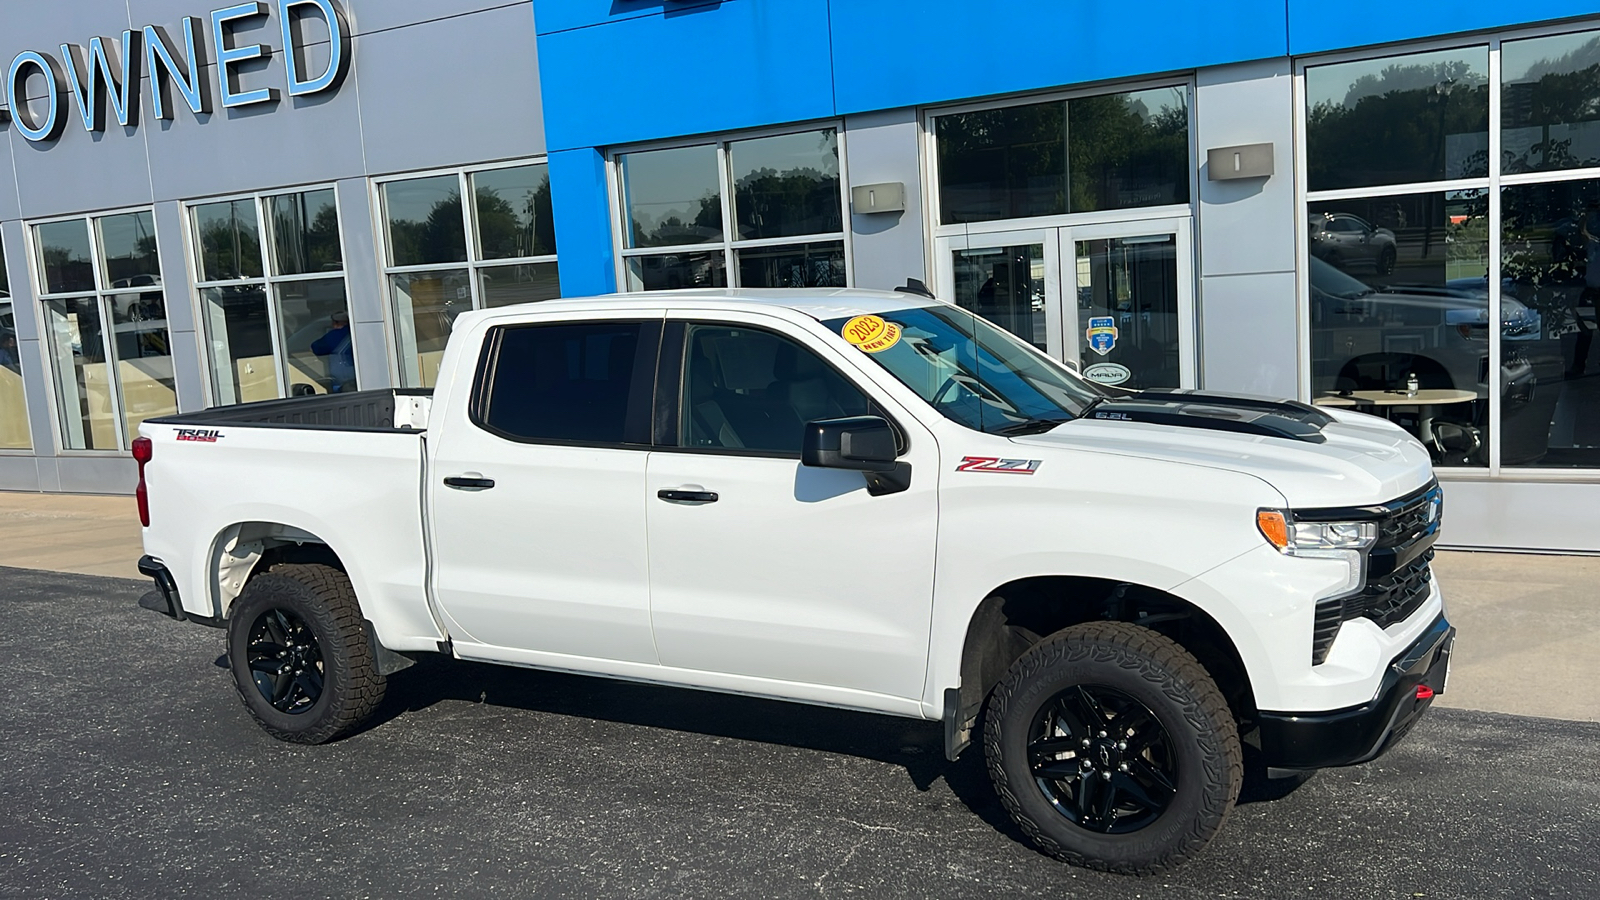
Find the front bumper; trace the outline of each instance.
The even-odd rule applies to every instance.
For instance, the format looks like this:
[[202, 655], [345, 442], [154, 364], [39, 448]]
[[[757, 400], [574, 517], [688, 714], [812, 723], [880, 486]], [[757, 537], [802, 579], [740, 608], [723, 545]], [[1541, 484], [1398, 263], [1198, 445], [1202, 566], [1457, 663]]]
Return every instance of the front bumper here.
[[1286, 712], [1263, 712], [1259, 714], [1261, 748], [1266, 766], [1276, 769], [1312, 769], [1361, 764], [1382, 755], [1403, 737], [1432, 703], [1432, 697], [1443, 693], [1455, 631], [1442, 613], [1408, 648], [1390, 663], [1374, 700], [1360, 706], [1331, 712], [1300, 713]]

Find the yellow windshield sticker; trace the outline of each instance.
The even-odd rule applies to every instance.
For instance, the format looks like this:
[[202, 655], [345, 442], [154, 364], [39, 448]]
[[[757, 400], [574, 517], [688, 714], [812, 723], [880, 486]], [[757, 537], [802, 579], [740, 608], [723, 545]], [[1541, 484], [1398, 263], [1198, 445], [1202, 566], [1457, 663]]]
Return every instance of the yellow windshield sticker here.
[[901, 338], [902, 330], [899, 325], [874, 315], [862, 315], [851, 319], [842, 329], [842, 335], [848, 342], [867, 353], [878, 353], [893, 347]]

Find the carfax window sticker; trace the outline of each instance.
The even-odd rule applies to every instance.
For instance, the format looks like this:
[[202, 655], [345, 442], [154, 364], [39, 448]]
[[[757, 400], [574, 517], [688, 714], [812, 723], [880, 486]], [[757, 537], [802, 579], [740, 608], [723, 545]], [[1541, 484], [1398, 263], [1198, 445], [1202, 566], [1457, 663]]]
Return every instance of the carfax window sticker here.
[[994, 457], [968, 456], [963, 458], [956, 468], [956, 472], [980, 472], [1002, 474], [1033, 475], [1039, 468], [1043, 460], [1009, 459]]
[[846, 322], [840, 333], [848, 342], [867, 353], [877, 353], [889, 349], [899, 342], [903, 330], [897, 323], [889, 322], [878, 316], [872, 315], [860, 315]]

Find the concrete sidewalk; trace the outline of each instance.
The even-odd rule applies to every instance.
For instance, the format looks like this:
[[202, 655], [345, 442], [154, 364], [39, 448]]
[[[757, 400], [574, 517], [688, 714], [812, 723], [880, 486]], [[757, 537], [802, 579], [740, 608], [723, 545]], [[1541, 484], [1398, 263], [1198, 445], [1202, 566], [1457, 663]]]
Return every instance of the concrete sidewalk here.
[[[1600, 722], [1600, 558], [1453, 552], [1440, 552], [1433, 567], [1446, 593], [1450, 618], [1459, 631], [1449, 689], [1439, 702], [1450, 707]], [[143, 550], [133, 498], [0, 492], [0, 566], [5, 566], [137, 579], [136, 562]]]

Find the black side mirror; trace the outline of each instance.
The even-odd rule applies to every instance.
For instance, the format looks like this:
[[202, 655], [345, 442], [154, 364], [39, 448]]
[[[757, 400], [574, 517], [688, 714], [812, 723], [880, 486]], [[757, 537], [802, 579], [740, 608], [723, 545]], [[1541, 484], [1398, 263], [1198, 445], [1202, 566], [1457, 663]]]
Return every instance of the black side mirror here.
[[887, 420], [874, 416], [862, 416], [813, 421], [805, 424], [802, 454], [802, 465], [820, 468], [846, 469], [867, 472], [890, 472], [897, 468], [897, 453], [893, 430]]

